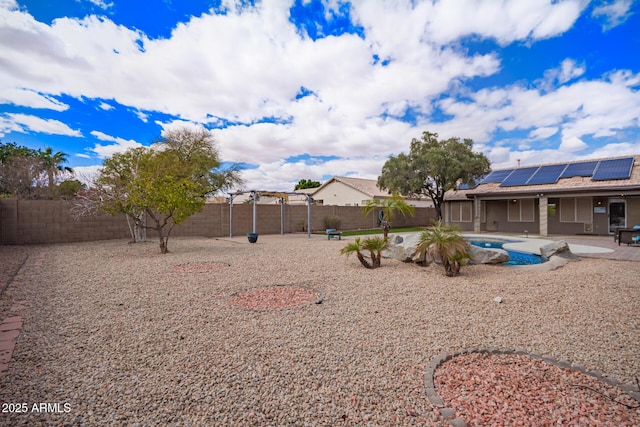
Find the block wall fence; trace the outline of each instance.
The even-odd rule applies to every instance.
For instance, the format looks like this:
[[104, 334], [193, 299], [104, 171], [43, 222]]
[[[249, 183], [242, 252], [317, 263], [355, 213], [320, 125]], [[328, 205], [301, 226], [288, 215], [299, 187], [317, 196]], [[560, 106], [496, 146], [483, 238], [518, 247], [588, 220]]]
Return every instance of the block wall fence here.
[[[130, 238], [126, 217], [122, 214], [112, 216], [104, 214], [74, 219], [70, 213], [71, 204], [65, 201], [55, 200], [32, 200], [0, 199], [0, 244], [9, 245], [61, 243]], [[171, 236], [229, 237], [229, 204], [206, 204], [202, 212], [195, 214], [180, 225], [174, 226]], [[377, 227], [377, 215], [371, 214], [365, 218], [362, 207], [340, 206], [319, 206], [311, 205], [311, 231], [325, 230], [324, 219], [331, 214], [341, 218], [341, 230], [369, 229]], [[258, 234], [281, 234], [281, 205], [257, 205], [256, 226]], [[306, 231], [307, 205], [284, 205], [283, 212], [284, 233], [301, 232]], [[253, 206], [249, 204], [235, 204], [233, 208], [233, 236], [240, 236], [252, 231], [253, 217]], [[434, 208], [416, 208], [414, 216], [397, 215], [393, 222], [393, 227], [429, 226], [436, 217]], [[148, 238], [153, 239], [158, 234], [153, 230], [148, 230]]]

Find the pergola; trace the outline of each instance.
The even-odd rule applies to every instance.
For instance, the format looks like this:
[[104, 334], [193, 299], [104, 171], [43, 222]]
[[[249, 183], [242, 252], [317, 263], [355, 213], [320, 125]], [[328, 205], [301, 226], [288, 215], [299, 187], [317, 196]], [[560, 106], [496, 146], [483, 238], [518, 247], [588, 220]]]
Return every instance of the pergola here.
[[264, 191], [252, 190], [250, 191], [241, 191], [233, 193], [229, 193], [229, 204], [230, 208], [229, 219], [229, 226], [230, 238], [233, 237], [233, 199], [242, 194], [250, 193], [253, 201], [253, 233], [256, 233], [257, 201], [260, 195], [279, 198], [281, 207], [281, 235], [284, 234], [284, 205], [288, 200], [290, 195], [305, 196], [307, 203], [307, 230], [309, 239], [311, 236], [311, 229], [310, 225], [311, 221], [311, 202], [313, 200], [309, 194], [292, 192], [282, 192]]

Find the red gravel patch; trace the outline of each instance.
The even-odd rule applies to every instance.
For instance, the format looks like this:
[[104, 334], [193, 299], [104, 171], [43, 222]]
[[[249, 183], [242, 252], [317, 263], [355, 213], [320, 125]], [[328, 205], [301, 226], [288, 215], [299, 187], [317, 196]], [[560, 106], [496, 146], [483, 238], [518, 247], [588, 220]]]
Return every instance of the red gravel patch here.
[[228, 300], [228, 304], [231, 306], [254, 310], [262, 310], [285, 309], [316, 303], [320, 303], [322, 300], [320, 293], [313, 289], [302, 286], [292, 285], [284, 285], [280, 286], [275, 286], [251, 289], [238, 292], [232, 295]]
[[221, 262], [213, 262], [211, 263], [194, 263], [182, 264], [176, 265], [172, 267], [172, 271], [182, 273], [193, 273], [215, 271], [221, 270], [225, 269], [231, 265]]
[[453, 409], [457, 418], [464, 420], [470, 426], [555, 426], [559, 425], [574, 426], [640, 426], [640, 408], [630, 409], [621, 404], [637, 407], [638, 403], [619, 389], [584, 373], [566, 368], [561, 368], [543, 361], [520, 355], [471, 353], [457, 356], [441, 364], [435, 372], [434, 381], [436, 389], [446, 406]]

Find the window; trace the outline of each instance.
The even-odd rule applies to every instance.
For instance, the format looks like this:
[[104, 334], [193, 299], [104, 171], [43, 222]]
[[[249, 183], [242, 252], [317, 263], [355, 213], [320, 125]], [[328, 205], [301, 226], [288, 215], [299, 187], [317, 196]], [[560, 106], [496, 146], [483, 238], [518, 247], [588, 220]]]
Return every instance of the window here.
[[451, 222], [472, 222], [472, 202], [468, 202], [451, 202]]
[[535, 202], [534, 199], [513, 199], [508, 202], [508, 211], [507, 216], [508, 222], [535, 222], [535, 214], [534, 210], [535, 206]]
[[560, 222], [587, 223], [592, 222], [593, 218], [593, 212], [592, 207], [593, 203], [591, 197], [583, 197], [579, 198], [564, 198], [560, 199]]

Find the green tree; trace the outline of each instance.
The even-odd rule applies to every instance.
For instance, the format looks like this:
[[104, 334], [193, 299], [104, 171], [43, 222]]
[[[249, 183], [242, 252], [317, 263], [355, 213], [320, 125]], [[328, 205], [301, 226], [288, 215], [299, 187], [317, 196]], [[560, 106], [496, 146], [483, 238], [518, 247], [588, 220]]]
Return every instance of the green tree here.
[[364, 208], [364, 215], [366, 216], [377, 210], [381, 211], [380, 225], [383, 230], [383, 237], [387, 239], [392, 221], [397, 211], [404, 216], [408, 215], [413, 215], [415, 211], [414, 207], [408, 204], [401, 195], [396, 192], [392, 197], [382, 200], [375, 199], [366, 201]]
[[20, 146], [15, 143], [4, 143], [0, 142], [0, 194], [12, 195], [21, 198], [35, 198], [39, 196], [40, 192], [36, 186], [40, 168], [37, 159], [37, 151], [24, 146]]
[[43, 151], [39, 150], [37, 154], [43, 170], [47, 175], [48, 179], [48, 186], [51, 190], [55, 184], [55, 177], [60, 174], [66, 172], [73, 173], [73, 169], [62, 165], [67, 162], [67, 154], [59, 151], [53, 153], [52, 148], [48, 147]]
[[321, 186], [321, 183], [317, 181], [310, 180], [304, 179], [300, 179], [298, 183], [295, 185], [294, 190], [304, 189], [317, 188]]
[[72, 180], [66, 180], [62, 182], [57, 186], [56, 191], [56, 197], [67, 200], [71, 199], [79, 192], [86, 189], [86, 186], [78, 180], [74, 179]]
[[[361, 241], [359, 237], [341, 249], [340, 253], [347, 256], [353, 253], [355, 253], [358, 259], [363, 266], [369, 269], [379, 268], [381, 264], [381, 253], [388, 245], [388, 239], [378, 237], [370, 238]], [[367, 261], [361, 251], [369, 251], [371, 260], [371, 264]]]
[[461, 141], [458, 137], [439, 141], [437, 133], [423, 132], [422, 139], [412, 139], [409, 155], [402, 153], [387, 160], [378, 179], [378, 188], [396, 191], [405, 196], [428, 196], [433, 201], [438, 220], [442, 220], [442, 208], [445, 193], [449, 190], [455, 189], [458, 184], [465, 184], [474, 185], [476, 180], [489, 173], [491, 169], [489, 160], [484, 154], [472, 152], [473, 144], [471, 139], [465, 139]]
[[0, 163], [6, 162], [9, 158], [14, 156], [33, 157], [37, 157], [37, 151], [24, 146], [20, 146], [15, 143], [4, 143], [0, 142]]
[[238, 172], [233, 168], [221, 170], [218, 152], [211, 134], [204, 128], [196, 130], [180, 129], [167, 132], [162, 140], [153, 146], [131, 149], [105, 160], [101, 174], [96, 183], [98, 193], [103, 200], [102, 209], [111, 213], [122, 212], [138, 220], [142, 211], [151, 222], [142, 226], [158, 231], [160, 252], [168, 253], [168, 240], [172, 229], [193, 214], [202, 210], [207, 195], [230, 188], [241, 182]]
[[436, 221], [434, 225], [424, 230], [421, 234], [420, 240], [417, 249], [422, 257], [426, 252], [434, 259], [439, 257], [445, 270], [447, 276], [458, 276], [462, 264], [466, 265], [471, 256], [469, 250], [469, 243], [465, 240], [456, 226], [444, 226], [440, 221]]

